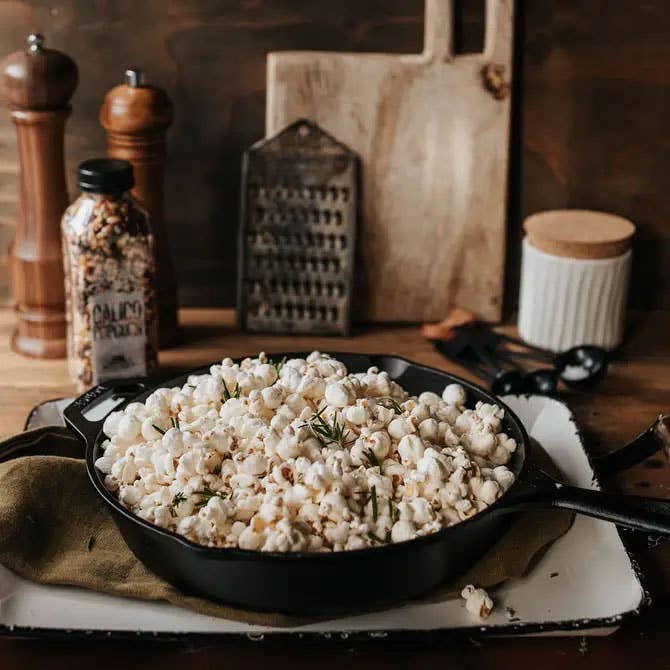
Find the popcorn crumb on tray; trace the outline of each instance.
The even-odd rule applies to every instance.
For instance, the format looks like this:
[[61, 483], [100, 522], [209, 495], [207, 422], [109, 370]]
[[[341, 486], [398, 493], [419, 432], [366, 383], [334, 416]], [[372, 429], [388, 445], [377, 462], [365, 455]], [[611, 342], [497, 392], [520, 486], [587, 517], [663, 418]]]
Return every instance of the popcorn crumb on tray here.
[[471, 614], [481, 619], [487, 618], [491, 613], [494, 606], [493, 600], [484, 589], [478, 588], [471, 584], [465, 586], [461, 593], [461, 597], [465, 600], [465, 608]]

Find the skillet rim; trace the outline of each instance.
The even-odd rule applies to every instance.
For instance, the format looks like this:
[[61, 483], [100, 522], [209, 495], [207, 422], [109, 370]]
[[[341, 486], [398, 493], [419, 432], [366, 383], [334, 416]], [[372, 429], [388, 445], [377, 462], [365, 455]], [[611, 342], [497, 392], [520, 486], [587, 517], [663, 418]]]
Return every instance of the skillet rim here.
[[[510, 495], [517, 487], [528, 460], [530, 441], [524, 425], [514, 412], [500, 399], [476, 384], [451, 373], [419, 363], [398, 355], [355, 352], [335, 352], [330, 350], [321, 352], [333, 358], [340, 356], [356, 356], [371, 359], [393, 359], [418, 369], [422, 372], [436, 373], [449, 379], [449, 383], [462, 384], [466, 389], [503, 408], [505, 415], [504, 420], [515, 426], [522, 438], [522, 443], [513, 454], [515, 479], [511, 487], [489, 507], [452, 526], [444, 527], [433, 533], [408, 540], [359, 549], [336, 552], [268, 552], [230, 547], [211, 547], [197, 543], [173, 531], [158, 526], [141, 518], [123, 506], [115, 495], [106, 489], [100, 472], [95, 466], [95, 453], [105, 437], [101, 426], [94, 439], [86, 442], [86, 453], [85, 457], [87, 474], [97, 493], [112, 510], [148, 532], [156, 533], [168, 541], [175, 541], [198, 554], [221, 560], [267, 561], [272, 560], [284, 562], [314, 560], [324, 562], [342, 560], [347, 556], [367, 558], [370, 554], [379, 555], [421, 547], [433, 543], [445, 540], [449, 531], [473, 525], [484, 516], [500, 510], [509, 502]], [[194, 374], [204, 374], [219, 361], [187, 370], [173, 377], [156, 383], [115, 407], [113, 411], [118, 411], [133, 402], [142, 402], [157, 389], [175, 386], [177, 381]], [[268, 357], [284, 356], [305, 358], [310, 352], [301, 351], [297, 352], [265, 352]], [[233, 362], [239, 362], [254, 355], [234, 357]], [[121, 385], [124, 380], [117, 380]]]

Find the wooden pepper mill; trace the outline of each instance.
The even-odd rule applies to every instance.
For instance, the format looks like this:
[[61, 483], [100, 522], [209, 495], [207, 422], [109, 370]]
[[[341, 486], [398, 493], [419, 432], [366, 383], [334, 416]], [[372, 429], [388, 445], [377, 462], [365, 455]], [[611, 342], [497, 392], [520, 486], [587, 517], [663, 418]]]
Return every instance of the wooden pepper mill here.
[[162, 347], [173, 343], [177, 339], [178, 327], [176, 285], [164, 218], [164, 171], [166, 155], [166, 132], [173, 119], [173, 108], [171, 100], [164, 91], [156, 87], [145, 84], [143, 73], [140, 69], [128, 69], [125, 74], [125, 83], [115, 87], [108, 92], [100, 112], [100, 120], [108, 135], [108, 154], [112, 157], [127, 160], [134, 166], [135, 186], [132, 192], [148, 211], [154, 236], [154, 248], [156, 257], [159, 339]]
[[12, 339], [12, 347], [17, 353], [38, 358], [61, 358], [66, 356], [66, 334], [64, 280], [60, 225], [61, 217], [68, 204], [64, 165], [64, 127], [71, 110], [69, 103], [78, 83], [77, 67], [73, 60], [61, 52], [44, 48], [44, 38], [38, 34], [30, 34], [27, 49], [13, 53], [3, 63], [5, 94], [18, 137], [21, 188], [16, 231], [10, 250], [11, 284], [19, 323]]

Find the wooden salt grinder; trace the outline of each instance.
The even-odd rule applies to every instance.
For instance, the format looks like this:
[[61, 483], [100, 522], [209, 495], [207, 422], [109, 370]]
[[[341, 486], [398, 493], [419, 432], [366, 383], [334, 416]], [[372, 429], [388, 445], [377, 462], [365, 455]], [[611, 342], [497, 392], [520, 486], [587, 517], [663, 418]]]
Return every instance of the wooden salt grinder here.
[[108, 134], [108, 154], [112, 157], [127, 160], [133, 165], [135, 181], [133, 193], [148, 211], [153, 232], [157, 274], [158, 319], [160, 343], [162, 347], [175, 342], [178, 328], [176, 285], [164, 219], [164, 172], [166, 153], [166, 132], [173, 119], [173, 107], [170, 98], [159, 88], [145, 84], [142, 70], [130, 69], [125, 72], [125, 83], [115, 87], [108, 92], [100, 112], [100, 121]]
[[5, 94], [11, 117], [17, 128], [21, 186], [15, 235], [10, 250], [11, 283], [19, 323], [12, 339], [12, 348], [20, 354], [40, 358], [61, 358], [66, 356], [66, 330], [64, 284], [60, 222], [68, 203], [64, 166], [64, 124], [71, 111], [69, 103], [78, 83], [77, 67], [73, 60], [61, 52], [44, 48], [42, 35], [32, 34], [27, 38], [28, 47], [7, 57], [3, 64]]

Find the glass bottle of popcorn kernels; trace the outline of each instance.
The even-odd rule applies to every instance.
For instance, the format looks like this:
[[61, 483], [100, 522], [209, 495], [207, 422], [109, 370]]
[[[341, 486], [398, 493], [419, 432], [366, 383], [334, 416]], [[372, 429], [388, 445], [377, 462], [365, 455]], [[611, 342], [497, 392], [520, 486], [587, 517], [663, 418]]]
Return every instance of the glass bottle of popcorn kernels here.
[[82, 195], [65, 211], [62, 222], [68, 337], [68, 358], [70, 373], [80, 391], [103, 381], [151, 374], [157, 364], [157, 319], [153, 241], [148, 216], [129, 192], [134, 184], [132, 165], [128, 162], [114, 159], [95, 159], [83, 162], [78, 169], [78, 184]]

